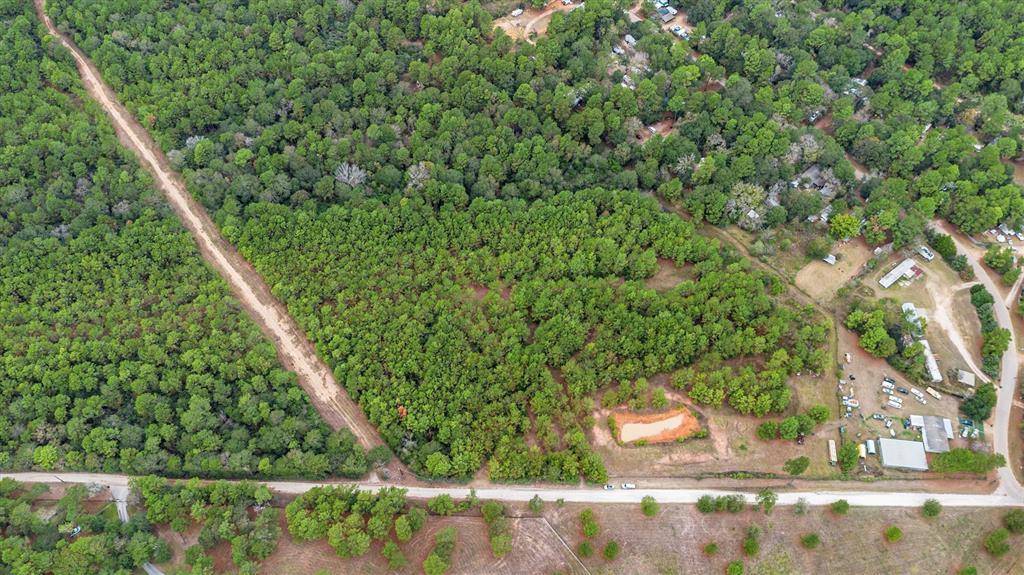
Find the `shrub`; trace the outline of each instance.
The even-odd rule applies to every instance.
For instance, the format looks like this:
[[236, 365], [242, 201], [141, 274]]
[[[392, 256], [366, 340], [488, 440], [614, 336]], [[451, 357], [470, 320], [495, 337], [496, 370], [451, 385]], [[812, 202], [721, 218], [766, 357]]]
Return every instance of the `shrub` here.
[[654, 517], [659, 512], [659, 505], [653, 497], [648, 495], [649, 496], [644, 496], [641, 502], [641, 510], [644, 515], [648, 517]]
[[849, 512], [850, 504], [845, 499], [841, 499], [836, 501], [832, 503], [830, 507], [833, 513], [840, 515], [845, 515]]
[[762, 508], [766, 515], [770, 515], [777, 501], [778, 495], [766, 488], [758, 493], [756, 497], [757, 505]]
[[800, 539], [800, 541], [803, 546], [808, 549], [816, 549], [820, 544], [820, 539], [818, 535], [813, 533], [803, 535]]
[[603, 555], [606, 561], [611, 561], [615, 560], [618, 556], [620, 551], [619, 546], [617, 542], [613, 540], [608, 542], [605, 546], [603, 551]]
[[579, 516], [584, 536], [588, 538], [592, 538], [598, 535], [600, 531], [600, 527], [595, 518], [592, 510], [588, 508], [582, 511]]
[[742, 543], [742, 548], [745, 555], [749, 557], [758, 554], [760, 550], [759, 540], [761, 532], [760, 528], [755, 525], [748, 526], [747, 534]]
[[779, 435], [779, 423], [775, 421], [765, 421], [757, 427], [757, 436], [763, 440], [768, 441], [777, 439]]
[[932, 468], [937, 472], [964, 472], [978, 474], [984, 474], [998, 467], [1005, 465], [1005, 459], [1001, 454], [989, 453], [977, 453], [965, 448], [955, 448], [948, 452], [935, 454]]
[[886, 540], [890, 543], [895, 543], [901, 540], [903, 536], [902, 530], [896, 526], [891, 526], [885, 530], [884, 535]]
[[584, 540], [579, 543], [577, 550], [578, 555], [583, 558], [589, 558], [593, 553], [593, 548], [592, 544], [588, 541]]
[[804, 456], [803, 456], [787, 460], [784, 465], [783, 468], [787, 473], [794, 476], [802, 474], [809, 466], [810, 461], [808, 457]]
[[845, 442], [840, 448], [838, 454], [839, 465], [843, 473], [849, 473], [855, 469], [859, 459], [859, 452], [856, 444], [852, 442]]
[[712, 495], [704, 495], [699, 498], [696, 506], [698, 511], [702, 513], [711, 513], [716, 510], [715, 499]]
[[717, 554], [719, 549], [717, 543], [712, 542], [705, 545], [703, 549], [704, 554], [708, 556], [713, 556]]
[[1011, 533], [1018, 534], [1024, 533], [1024, 510], [1020, 509], [1015, 509], [1006, 513], [1003, 518], [1004, 525]]
[[806, 499], [801, 497], [799, 498], [794, 506], [794, 512], [798, 515], [803, 515], [807, 513], [808, 509], [808, 503]]
[[1011, 549], [1007, 541], [1010, 532], [1005, 528], [998, 528], [989, 533], [984, 542], [985, 549], [991, 554], [996, 557], [1000, 557], [1005, 554]]
[[543, 508], [543, 500], [536, 493], [533, 498], [529, 501], [528, 506], [529, 510], [534, 513], [540, 513]]
[[972, 566], [968, 566], [958, 571], [958, 575], [977, 575], [977, 569]]
[[942, 509], [942, 505], [938, 500], [934, 499], [929, 499], [923, 504], [922, 508], [922, 512], [925, 517], [936, 517], [941, 513]]
[[744, 575], [744, 566], [742, 562], [738, 560], [736, 560], [729, 563], [726, 570], [726, 575]]
[[814, 405], [808, 409], [806, 413], [815, 423], [820, 424], [825, 423], [831, 416], [830, 409], [824, 405]]

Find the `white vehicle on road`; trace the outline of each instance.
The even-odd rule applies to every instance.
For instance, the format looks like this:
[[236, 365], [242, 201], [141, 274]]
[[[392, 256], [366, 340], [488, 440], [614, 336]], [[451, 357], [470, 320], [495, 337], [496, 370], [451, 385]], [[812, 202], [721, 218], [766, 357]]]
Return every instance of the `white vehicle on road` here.
[[630, 483], [622, 483], [621, 488], [625, 490], [629, 490], [636, 489], [636, 484]]

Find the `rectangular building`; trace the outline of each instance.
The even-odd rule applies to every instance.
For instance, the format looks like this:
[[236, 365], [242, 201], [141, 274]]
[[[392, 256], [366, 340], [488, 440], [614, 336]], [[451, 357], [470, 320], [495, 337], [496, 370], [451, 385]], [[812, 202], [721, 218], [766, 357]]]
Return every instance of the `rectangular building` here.
[[931, 349], [928, 341], [922, 338], [919, 343], [923, 344], [926, 367], [931, 381], [937, 383], [943, 380], [942, 375], [935, 356]]
[[905, 278], [910, 279], [916, 275], [917, 262], [911, 258], [907, 258], [900, 263], [882, 277], [879, 281], [883, 288], [889, 288], [898, 281]]
[[879, 438], [878, 443], [880, 459], [883, 467], [916, 471], [928, 471], [928, 464], [924, 446], [922, 442], [883, 438]]

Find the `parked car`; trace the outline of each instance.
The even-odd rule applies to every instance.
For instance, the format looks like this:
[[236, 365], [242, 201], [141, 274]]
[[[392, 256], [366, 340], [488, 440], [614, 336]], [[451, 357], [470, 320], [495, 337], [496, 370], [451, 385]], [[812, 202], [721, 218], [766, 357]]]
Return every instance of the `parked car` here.
[[656, 127], [652, 125], [651, 126], [647, 126], [647, 130], [652, 134], [657, 134], [658, 132]]
[[895, 384], [895, 380], [887, 376], [884, 376], [882, 381], [886, 383], [893, 384]]
[[931, 261], [935, 258], [935, 254], [926, 246], [922, 246], [924, 245], [918, 247], [917, 251], [919, 255], [927, 261]]
[[636, 489], [636, 484], [630, 483], [624, 483], [621, 485], [622, 489], [629, 490]]
[[513, 10], [510, 14], [513, 17], [517, 17], [523, 14], [524, 10], [522, 8], [518, 8]]
[[907, 388], [901, 387], [896, 387], [897, 392], [905, 395], [909, 394], [909, 390]]
[[573, 0], [562, 0], [562, 4], [567, 6], [572, 4], [573, 2]]
[[682, 39], [689, 39], [689, 33], [677, 24], [670, 29], [673, 34]]
[[603, 487], [604, 490], [612, 490], [614, 489], [614, 485], [612, 484], [605, 484]]

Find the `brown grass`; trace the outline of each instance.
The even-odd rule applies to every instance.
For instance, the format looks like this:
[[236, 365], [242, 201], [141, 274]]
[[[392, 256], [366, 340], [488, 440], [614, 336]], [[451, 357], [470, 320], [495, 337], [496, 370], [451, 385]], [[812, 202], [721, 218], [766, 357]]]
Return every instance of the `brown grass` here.
[[838, 258], [836, 265], [832, 266], [820, 260], [812, 260], [797, 273], [795, 281], [799, 287], [820, 303], [828, 303], [836, 296], [836, 292], [848, 281], [859, 273], [865, 264], [871, 257], [871, 251], [862, 239], [836, 244], [832, 251]]
[[[770, 517], [750, 510], [737, 514], [701, 514], [689, 505], [662, 504], [660, 513], [654, 518], [644, 518], [636, 504], [591, 506], [602, 529], [594, 547], [614, 538], [623, 552], [614, 563], [608, 564], [597, 554], [584, 561], [593, 573], [628, 573], [633, 575], [676, 574], [722, 574], [728, 561], [743, 559], [747, 573], [763, 574], [774, 573], [848, 575], [899, 573], [922, 575], [951, 575], [967, 565], [975, 566], [982, 575], [1024, 574], [1024, 555], [1019, 553], [1020, 537], [1011, 539], [1012, 551], [1000, 559], [992, 558], [981, 546], [986, 533], [1000, 525], [1001, 509], [944, 509], [938, 517], [927, 520], [917, 508], [895, 509], [853, 508], [847, 516], [838, 517], [822, 508], [813, 508], [805, 515], [797, 516], [791, 507], [777, 508]], [[580, 541], [578, 514], [584, 506], [571, 504], [545, 512], [555, 528], [573, 546]], [[748, 559], [743, 557], [740, 544], [750, 524], [757, 524], [762, 530], [760, 554]], [[900, 526], [905, 536], [896, 544], [885, 544], [882, 532], [888, 525]], [[819, 534], [821, 546], [812, 551], [803, 549], [798, 538], [807, 533]], [[717, 542], [720, 553], [710, 558], [702, 553], [704, 544]]]

